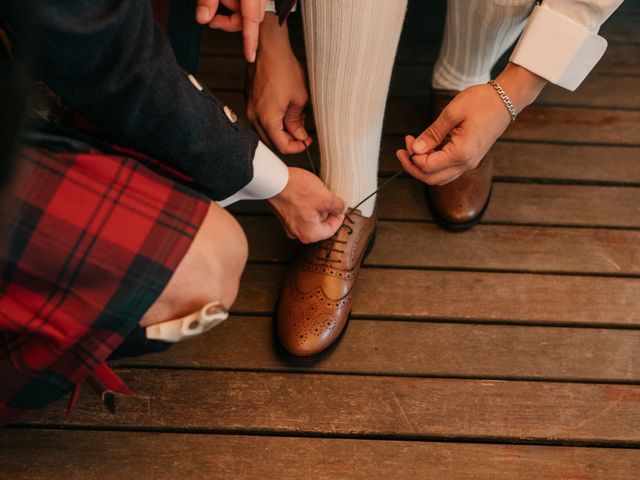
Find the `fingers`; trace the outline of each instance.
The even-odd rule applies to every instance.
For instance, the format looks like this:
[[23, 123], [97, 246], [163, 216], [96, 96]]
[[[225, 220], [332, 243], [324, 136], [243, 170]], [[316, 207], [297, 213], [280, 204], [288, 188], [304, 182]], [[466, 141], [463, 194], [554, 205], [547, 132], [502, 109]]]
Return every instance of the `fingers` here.
[[408, 173], [415, 178], [423, 182], [428, 183], [428, 176], [419, 168], [413, 163], [407, 150], [401, 149], [396, 152], [397, 157], [405, 170]]
[[251, 63], [255, 61], [258, 44], [260, 24], [264, 18], [266, 0], [243, 0], [240, 4], [240, 9], [242, 17], [242, 32], [244, 43], [244, 52], [246, 60]]
[[423, 155], [410, 155], [408, 154], [412, 149], [415, 139], [410, 135], [405, 138], [407, 156], [409, 155], [409, 161], [424, 175], [422, 180], [430, 184], [435, 185], [447, 183], [465, 171], [474, 167], [471, 157], [466, 152], [466, 148], [453, 138], [440, 150]]
[[[266, 0], [222, 0], [222, 4], [234, 13], [230, 15], [213, 15], [217, 10], [219, 0], [199, 0], [196, 16], [199, 23], [208, 23], [210, 27], [219, 29], [231, 32], [242, 31], [244, 46], [244, 54], [246, 59], [251, 63], [255, 61], [258, 44], [260, 23], [264, 19]], [[208, 19], [203, 22], [204, 17]]]
[[304, 126], [305, 115], [304, 114], [304, 105], [291, 104], [287, 110], [284, 119], [284, 125], [286, 130], [296, 139], [305, 143], [310, 137]]
[[347, 210], [347, 206], [344, 200], [340, 197], [332, 193], [331, 194], [331, 198], [329, 203], [327, 207], [329, 214], [334, 215], [340, 215], [344, 214]]
[[463, 120], [457, 115], [456, 110], [449, 105], [445, 108], [432, 125], [427, 128], [413, 143], [411, 152], [415, 154], [426, 154], [430, 152], [440, 145], [451, 131]]
[[[291, 104], [285, 113], [278, 111], [270, 113], [266, 113], [259, 119], [261, 124], [268, 134], [273, 143], [280, 152], [284, 154], [290, 154], [301, 153], [311, 143], [311, 139], [303, 126], [303, 117], [302, 110], [297, 107], [292, 110], [293, 106]], [[296, 137], [291, 131], [294, 127], [299, 137]]]
[[313, 241], [318, 241], [327, 239], [334, 235], [340, 227], [344, 221], [344, 214], [335, 215], [331, 214], [324, 221], [319, 224], [317, 235], [318, 238]]
[[407, 150], [402, 149], [395, 152], [403, 167], [410, 175], [419, 180], [430, 185], [444, 185], [456, 179], [468, 170], [467, 165], [454, 165], [434, 173], [426, 173], [414, 163], [413, 159], [409, 154]]
[[220, 29], [229, 32], [239, 32], [242, 28], [242, 17], [240, 13], [234, 13], [231, 15], [217, 15], [209, 22], [209, 26], [213, 28]]
[[196, 8], [196, 19], [197, 23], [204, 25], [210, 22], [218, 8], [219, 0], [198, 0]]
[[279, 121], [266, 127], [266, 132], [276, 148], [283, 154], [291, 154], [300, 153], [305, 150], [305, 142], [297, 140], [285, 130], [281, 121]]

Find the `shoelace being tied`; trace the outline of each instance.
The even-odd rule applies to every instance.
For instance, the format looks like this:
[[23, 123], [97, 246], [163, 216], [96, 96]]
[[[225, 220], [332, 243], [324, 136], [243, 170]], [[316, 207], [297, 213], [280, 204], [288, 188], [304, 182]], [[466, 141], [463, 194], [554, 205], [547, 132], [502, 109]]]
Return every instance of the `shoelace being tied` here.
[[[317, 259], [324, 262], [328, 265], [332, 263], [341, 263], [341, 259], [330, 259], [333, 252], [341, 254], [345, 251], [335, 248], [335, 244], [341, 244], [345, 245], [347, 241], [338, 239], [339, 234], [342, 229], [346, 230], [348, 235], [353, 234], [353, 228], [346, 223], [347, 221], [353, 225], [356, 222], [348, 215], [354, 211], [372, 197], [381, 191], [385, 187], [403, 173], [404, 169], [400, 169], [387, 179], [375, 190], [357, 203], [354, 207], [350, 207], [345, 214], [345, 220], [333, 236], [316, 244], [318, 248], [324, 250], [327, 254], [323, 257], [317, 255]], [[308, 147], [305, 143], [305, 149], [312, 172], [317, 175], [313, 159]]]

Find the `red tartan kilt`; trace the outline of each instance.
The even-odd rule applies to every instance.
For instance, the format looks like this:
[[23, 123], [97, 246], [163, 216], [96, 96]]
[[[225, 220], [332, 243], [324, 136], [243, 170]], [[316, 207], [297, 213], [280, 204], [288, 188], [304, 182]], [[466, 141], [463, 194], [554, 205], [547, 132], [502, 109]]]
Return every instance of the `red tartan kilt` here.
[[28, 148], [19, 157], [19, 174], [4, 205], [0, 254], [0, 425], [18, 416], [23, 412], [48, 405], [71, 390], [118, 347], [161, 293], [189, 247], [209, 207], [209, 201], [191, 190], [150, 170], [131, 157], [105, 154], [93, 150], [89, 153], [54, 153], [48, 150]]

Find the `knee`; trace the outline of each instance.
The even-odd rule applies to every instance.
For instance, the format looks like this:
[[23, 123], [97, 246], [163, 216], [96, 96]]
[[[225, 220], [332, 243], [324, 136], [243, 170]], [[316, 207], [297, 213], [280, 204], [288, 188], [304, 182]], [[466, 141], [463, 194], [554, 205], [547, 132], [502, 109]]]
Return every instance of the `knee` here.
[[202, 297], [204, 303], [212, 301], [220, 301], [225, 307], [230, 308], [237, 296], [241, 277], [248, 258], [248, 243], [245, 235], [239, 223], [226, 211], [219, 209], [210, 212], [201, 227], [197, 240], [196, 251], [200, 267], [197, 277], [199, 286], [197, 295]]
[[219, 301], [229, 309], [234, 302], [238, 293], [241, 277], [247, 262], [248, 256], [248, 244], [246, 236], [239, 223], [229, 213], [225, 212], [224, 229], [218, 233], [224, 235], [219, 244], [223, 243], [222, 247], [212, 254], [213, 258], [211, 260], [210, 267], [218, 272], [216, 276], [220, 291], [220, 296]]
[[237, 296], [241, 276], [248, 257], [248, 246], [246, 236], [237, 221], [228, 213], [216, 205], [212, 204], [191, 245], [162, 294], [141, 320], [140, 325], [145, 326], [181, 317], [198, 310], [208, 303], [217, 301], [230, 308]]

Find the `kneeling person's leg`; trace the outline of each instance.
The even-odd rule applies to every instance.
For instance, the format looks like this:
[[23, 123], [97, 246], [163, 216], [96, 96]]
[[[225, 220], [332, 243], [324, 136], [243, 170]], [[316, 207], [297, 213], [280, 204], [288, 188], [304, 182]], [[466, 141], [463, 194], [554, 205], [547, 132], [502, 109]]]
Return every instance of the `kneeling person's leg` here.
[[139, 323], [143, 327], [188, 315], [198, 310], [208, 303], [217, 301], [227, 308], [231, 307], [237, 295], [241, 275], [247, 260], [248, 250], [246, 237], [237, 221], [226, 211], [215, 204], [211, 204], [207, 214], [188, 250], [161, 295], [145, 314]]

